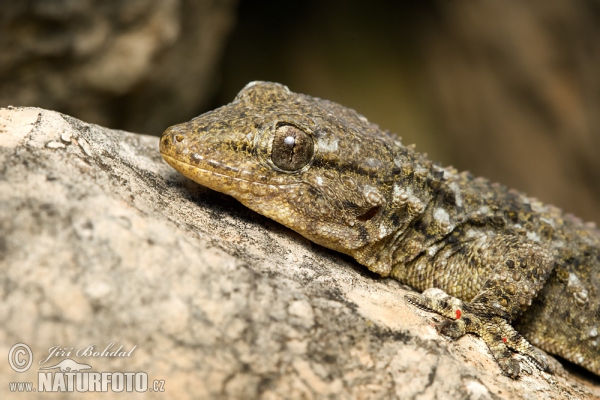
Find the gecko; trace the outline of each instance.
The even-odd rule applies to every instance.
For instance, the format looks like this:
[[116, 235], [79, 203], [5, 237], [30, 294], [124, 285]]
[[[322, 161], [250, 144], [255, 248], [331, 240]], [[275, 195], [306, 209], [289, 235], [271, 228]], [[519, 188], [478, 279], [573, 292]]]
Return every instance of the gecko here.
[[564, 358], [600, 376], [600, 232], [594, 225], [497, 183], [433, 162], [410, 146], [403, 145], [400, 138], [380, 128], [353, 110], [333, 102], [293, 92], [281, 84], [255, 81], [245, 86], [231, 103], [167, 129], [160, 138], [160, 152], [165, 161], [184, 176], [200, 184], [233, 197], [249, 208], [290, 228], [317, 244], [351, 256], [359, 263], [383, 277], [390, 277], [419, 291], [407, 293], [404, 298], [410, 304], [446, 317], [435, 326], [441, 334], [456, 340], [469, 332], [481, 337], [504, 374], [516, 379], [527, 369], [526, 360], [541, 370], [548, 370], [547, 358], [536, 347]]

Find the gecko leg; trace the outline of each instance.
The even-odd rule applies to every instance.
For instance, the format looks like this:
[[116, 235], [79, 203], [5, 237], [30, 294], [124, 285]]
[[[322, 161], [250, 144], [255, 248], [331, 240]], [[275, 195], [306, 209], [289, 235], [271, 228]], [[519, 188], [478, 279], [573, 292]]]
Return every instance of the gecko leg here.
[[476, 304], [465, 302], [448, 295], [440, 289], [427, 289], [423, 294], [409, 293], [405, 295], [406, 300], [412, 304], [422, 309], [435, 312], [451, 319], [441, 322], [436, 328], [440, 333], [453, 339], [457, 339], [467, 333], [474, 333], [482, 338], [504, 373], [511, 378], [515, 378], [519, 376], [521, 370], [519, 362], [512, 355], [512, 351], [528, 356], [538, 368], [544, 370], [548, 367], [545, 357], [523, 338], [504, 318], [490, 314]]
[[[440, 251], [437, 256], [430, 260], [432, 272], [442, 270], [435, 262], [442, 262], [459, 277], [452, 276], [442, 284], [429, 283], [429, 287], [439, 287], [425, 290], [422, 294], [410, 293], [405, 296], [406, 300], [423, 309], [435, 312], [449, 318], [439, 324], [437, 328], [439, 332], [456, 340], [467, 333], [476, 334], [483, 339], [505, 375], [515, 378], [519, 376], [521, 369], [518, 358], [513, 358], [513, 352], [526, 356], [538, 367], [543, 370], [547, 369], [546, 358], [510, 325], [530, 304], [544, 284], [554, 266], [551, 253], [537, 243], [519, 236], [489, 235], [461, 244], [461, 251], [449, 251], [447, 257]], [[464, 285], [459, 285], [459, 290], [451, 284], [462, 277], [483, 274], [487, 278], [474, 295], [464, 291]], [[443, 276], [438, 282], [444, 282]]]

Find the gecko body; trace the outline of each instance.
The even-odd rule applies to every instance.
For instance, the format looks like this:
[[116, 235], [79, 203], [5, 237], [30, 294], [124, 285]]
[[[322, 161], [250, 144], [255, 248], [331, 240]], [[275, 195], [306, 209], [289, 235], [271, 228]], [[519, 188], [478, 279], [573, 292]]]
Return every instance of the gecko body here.
[[483, 339], [504, 373], [514, 378], [519, 376], [522, 366], [515, 353], [525, 356], [541, 369], [547, 369], [545, 357], [530, 344], [563, 357], [600, 376], [600, 233], [595, 227], [518, 192], [467, 173], [440, 166], [354, 111], [335, 103], [292, 92], [282, 84], [254, 82], [247, 85], [232, 103], [165, 130], [160, 142], [160, 151], [167, 163], [187, 177], [205, 186], [232, 196], [248, 207], [296, 231], [316, 243], [351, 256], [371, 270], [385, 277], [392, 277], [424, 293], [407, 293], [406, 298], [411, 304], [449, 317], [437, 327], [441, 333], [456, 339], [467, 333], [475, 333]]

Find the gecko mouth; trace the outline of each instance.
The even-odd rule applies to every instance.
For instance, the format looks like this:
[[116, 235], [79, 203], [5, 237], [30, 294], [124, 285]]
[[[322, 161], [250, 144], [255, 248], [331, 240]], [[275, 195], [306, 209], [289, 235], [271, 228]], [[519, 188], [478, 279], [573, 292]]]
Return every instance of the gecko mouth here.
[[[272, 186], [283, 189], [300, 185], [301, 183], [288, 184], [266, 183], [254, 180], [237, 177], [203, 168], [188, 162], [182, 161], [164, 153], [161, 154], [164, 160], [177, 171], [188, 178], [202, 185], [218, 191], [228, 192], [222, 185], [224, 181], [229, 180], [238, 184], [255, 185], [263, 187]], [[240, 168], [225, 166], [220, 163], [207, 161], [207, 164], [212, 165], [217, 168], [222, 168], [236, 173], [240, 173]], [[216, 178], [219, 182], [209, 180], [210, 177]]]
[[[235, 177], [225, 174], [202, 168], [187, 162], [179, 160], [171, 156], [161, 153], [166, 162], [181, 174], [197, 183], [216, 191], [232, 196], [244, 204], [258, 212], [274, 219], [279, 220], [275, 215], [268, 214], [250, 205], [250, 203], [257, 204], [261, 204], [262, 200], [259, 199], [292, 192], [298, 190], [296, 189], [307, 184], [305, 182], [289, 183], [288, 184], [266, 183]], [[329, 198], [324, 198], [330, 208], [334, 208]]]

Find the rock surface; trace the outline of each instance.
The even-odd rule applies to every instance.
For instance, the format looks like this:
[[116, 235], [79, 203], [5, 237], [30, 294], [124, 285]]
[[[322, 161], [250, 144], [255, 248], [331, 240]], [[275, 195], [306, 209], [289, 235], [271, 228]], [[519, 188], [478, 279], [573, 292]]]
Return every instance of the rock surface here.
[[33, 0], [29, 1], [0, 1], [0, 106], [37, 106], [58, 110], [107, 126], [133, 129], [139, 132], [159, 134], [157, 127], [176, 123], [193, 115], [199, 108], [206, 107], [218, 83], [217, 67], [227, 36], [235, 21], [236, 0], [54, 0]]
[[[3, 398], [24, 398], [24, 393], [9, 393], [9, 382], [31, 382], [38, 387], [38, 370], [68, 358], [92, 366], [92, 371], [145, 371], [150, 379], [165, 381], [165, 393], [145, 393], [150, 398], [359, 398], [580, 399], [600, 397], [600, 383], [572, 376], [554, 362], [555, 375], [534, 371], [515, 381], [502, 375], [482, 341], [472, 335], [453, 342], [439, 336], [431, 325], [437, 317], [408, 306], [402, 298], [407, 289], [394, 281], [376, 278], [350, 259], [317, 246], [289, 230], [250, 211], [228, 197], [199, 186], [183, 178], [163, 162], [158, 152], [158, 138], [101, 128], [58, 113], [35, 108], [0, 108], [0, 353], [6, 357], [14, 343], [26, 343], [33, 351], [33, 365], [24, 373], [16, 373], [6, 361], [0, 363], [0, 392]], [[132, 351], [130, 357], [78, 357], [75, 351], [94, 344], [99, 352], [111, 343]], [[69, 357], [54, 357], [40, 365], [53, 346], [72, 349]], [[37, 392], [26, 398], [46, 398], [49, 394]]]

